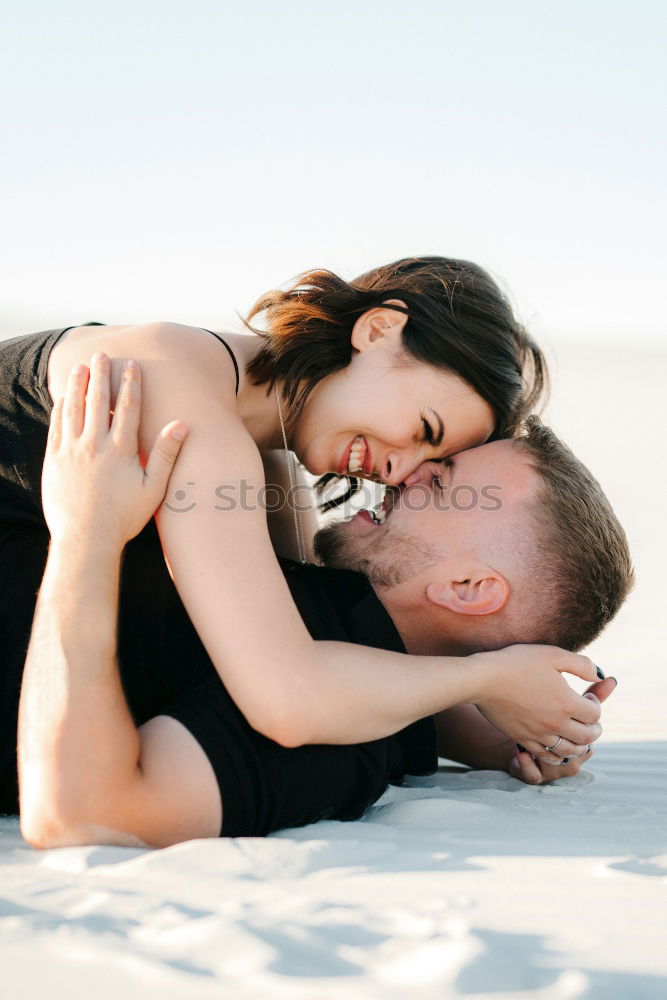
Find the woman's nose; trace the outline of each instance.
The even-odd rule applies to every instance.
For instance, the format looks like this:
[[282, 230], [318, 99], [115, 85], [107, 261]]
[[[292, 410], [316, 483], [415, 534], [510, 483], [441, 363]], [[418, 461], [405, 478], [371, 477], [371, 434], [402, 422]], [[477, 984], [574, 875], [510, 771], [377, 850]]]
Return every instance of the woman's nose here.
[[398, 452], [391, 452], [386, 455], [382, 469], [380, 471], [382, 481], [385, 485], [398, 486], [402, 484], [406, 481], [406, 476], [414, 467], [417, 456], [404, 455]]
[[400, 477], [400, 464], [399, 456], [395, 453], [391, 453], [386, 456], [383, 465], [379, 471], [381, 480], [385, 485], [398, 485], [403, 481]]

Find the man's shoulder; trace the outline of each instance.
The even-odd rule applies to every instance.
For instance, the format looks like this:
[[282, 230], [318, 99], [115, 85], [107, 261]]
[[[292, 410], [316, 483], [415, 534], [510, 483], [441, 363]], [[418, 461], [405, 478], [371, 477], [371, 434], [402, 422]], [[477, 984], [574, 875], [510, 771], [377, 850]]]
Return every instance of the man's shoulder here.
[[[362, 574], [346, 570], [332, 569], [311, 564], [301, 564], [281, 557], [280, 563], [293, 599], [302, 618], [312, 637], [317, 640], [360, 641], [358, 637], [350, 634], [349, 616], [357, 605], [374, 592]], [[373, 645], [372, 641], [364, 640], [362, 644]]]
[[310, 584], [329, 592], [333, 595], [346, 595], [351, 602], [361, 599], [373, 591], [367, 579], [362, 573], [353, 570], [332, 568], [310, 563], [300, 563], [287, 558], [279, 557], [279, 562], [285, 575], [288, 579], [299, 579], [305, 584]]

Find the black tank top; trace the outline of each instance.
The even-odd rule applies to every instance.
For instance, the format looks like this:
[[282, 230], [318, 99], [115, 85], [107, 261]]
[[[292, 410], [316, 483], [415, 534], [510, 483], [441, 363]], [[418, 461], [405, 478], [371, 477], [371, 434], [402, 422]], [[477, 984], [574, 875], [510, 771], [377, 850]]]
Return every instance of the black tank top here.
[[[50, 355], [56, 343], [72, 326], [0, 341], [0, 525], [44, 527], [41, 503], [41, 473], [52, 406], [47, 384], [47, 368]], [[234, 353], [224, 339], [211, 331], [206, 331], [216, 337], [229, 353], [235, 368], [237, 395], [239, 387], [239, 369]], [[91, 323], [87, 326], [103, 325]]]

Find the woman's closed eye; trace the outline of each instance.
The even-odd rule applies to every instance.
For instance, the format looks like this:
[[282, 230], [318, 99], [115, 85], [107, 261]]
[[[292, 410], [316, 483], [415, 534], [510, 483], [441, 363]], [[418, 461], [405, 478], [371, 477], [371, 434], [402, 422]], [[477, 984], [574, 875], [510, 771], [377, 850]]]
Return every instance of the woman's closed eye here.
[[433, 445], [435, 439], [435, 435], [432, 427], [428, 420], [422, 415], [423, 441], [429, 445]]
[[428, 410], [431, 416], [429, 418], [426, 412], [421, 412], [422, 432], [422, 441], [431, 446], [436, 447], [441, 445], [445, 434], [445, 426], [438, 412], [429, 407]]

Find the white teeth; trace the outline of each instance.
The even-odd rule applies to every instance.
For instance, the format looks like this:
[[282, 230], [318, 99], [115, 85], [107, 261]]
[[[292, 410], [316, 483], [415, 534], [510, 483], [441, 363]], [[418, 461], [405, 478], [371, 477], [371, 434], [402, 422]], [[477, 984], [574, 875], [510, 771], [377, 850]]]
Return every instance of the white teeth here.
[[366, 447], [362, 437], [358, 436], [354, 441], [351, 448], [348, 463], [348, 472], [353, 473], [358, 473], [363, 471], [363, 462], [366, 452]]
[[385, 521], [386, 515], [384, 510], [381, 505], [371, 510], [371, 515], [374, 522], [378, 525], [383, 525]]

